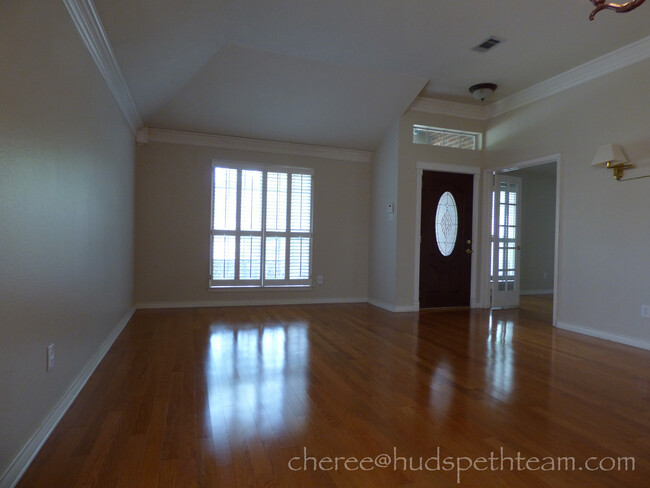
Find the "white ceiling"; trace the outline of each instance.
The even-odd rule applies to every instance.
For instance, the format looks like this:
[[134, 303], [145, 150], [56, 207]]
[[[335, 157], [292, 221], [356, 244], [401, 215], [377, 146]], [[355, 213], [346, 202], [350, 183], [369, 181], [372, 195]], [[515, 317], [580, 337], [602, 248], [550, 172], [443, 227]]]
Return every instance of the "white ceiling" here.
[[[418, 95], [476, 105], [467, 89], [479, 81], [499, 84], [494, 101], [650, 35], [650, 4], [624, 15], [605, 10], [592, 23], [587, 18], [593, 7], [589, 0], [210, 0], [95, 0], [96, 7], [141, 117], [148, 127], [173, 129], [373, 151], [386, 131]], [[506, 40], [487, 54], [470, 49], [492, 35]]]

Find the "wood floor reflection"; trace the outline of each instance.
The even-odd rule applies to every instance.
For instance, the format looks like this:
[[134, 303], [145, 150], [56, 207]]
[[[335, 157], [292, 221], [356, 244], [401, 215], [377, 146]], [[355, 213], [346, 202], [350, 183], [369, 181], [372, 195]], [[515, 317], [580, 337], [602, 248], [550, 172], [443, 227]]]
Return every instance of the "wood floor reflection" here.
[[[532, 306], [514, 310], [392, 314], [366, 304], [349, 304], [138, 311], [27, 471], [18, 487], [295, 487], [405, 487], [410, 486], [525, 487], [648, 487], [650, 468], [650, 352], [553, 329], [549, 313]], [[489, 458], [492, 452], [505, 458], [460, 472], [431, 460], [425, 467], [419, 458]], [[575, 471], [542, 469], [541, 460], [574, 456]], [[635, 457], [635, 471], [611, 469], [611, 461], [621, 457]], [[581, 469], [586, 459], [606, 459], [600, 471]], [[382, 452], [391, 456], [391, 465], [382, 468], [373, 464]], [[337, 469], [327, 462], [315, 465], [324, 458], [341, 458]], [[528, 467], [515, 459], [520, 457], [541, 459]]]

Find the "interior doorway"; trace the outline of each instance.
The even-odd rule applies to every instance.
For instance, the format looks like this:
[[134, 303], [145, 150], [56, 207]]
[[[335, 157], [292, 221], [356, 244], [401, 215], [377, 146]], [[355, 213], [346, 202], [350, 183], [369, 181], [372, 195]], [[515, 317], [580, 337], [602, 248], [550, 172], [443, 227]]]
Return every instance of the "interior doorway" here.
[[559, 156], [521, 164], [517, 167], [492, 171], [491, 212], [490, 219], [489, 280], [490, 308], [511, 308], [520, 307], [520, 299], [526, 297], [524, 305], [527, 309], [537, 304], [546, 309], [552, 303], [552, 324], [557, 322], [557, 277], [558, 217], [559, 213], [558, 176]]

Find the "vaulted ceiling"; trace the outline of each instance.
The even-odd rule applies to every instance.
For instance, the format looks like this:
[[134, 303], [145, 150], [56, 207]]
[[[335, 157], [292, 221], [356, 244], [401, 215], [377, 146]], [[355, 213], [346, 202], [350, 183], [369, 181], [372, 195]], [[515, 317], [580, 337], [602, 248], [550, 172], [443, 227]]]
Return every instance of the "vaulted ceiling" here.
[[[372, 151], [389, 128], [418, 96], [478, 105], [468, 92], [469, 85], [488, 81], [499, 84], [494, 100], [510, 95], [650, 35], [650, 4], [623, 15], [602, 11], [592, 23], [587, 18], [594, 6], [587, 0], [239, 0], [95, 0], [95, 5], [139, 113], [145, 126]], [[471, 49], [492, 35], [506, 40], [486, 54]]]

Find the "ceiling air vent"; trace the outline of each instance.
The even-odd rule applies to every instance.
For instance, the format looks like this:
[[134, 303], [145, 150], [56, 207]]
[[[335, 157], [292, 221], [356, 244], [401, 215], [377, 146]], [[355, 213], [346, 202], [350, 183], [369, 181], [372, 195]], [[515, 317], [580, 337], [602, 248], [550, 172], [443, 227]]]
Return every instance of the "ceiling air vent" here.
[[499, 38], [492, 36], [471, 50], [479, 52], [486, 52], [501, 43], [504, 40]]

